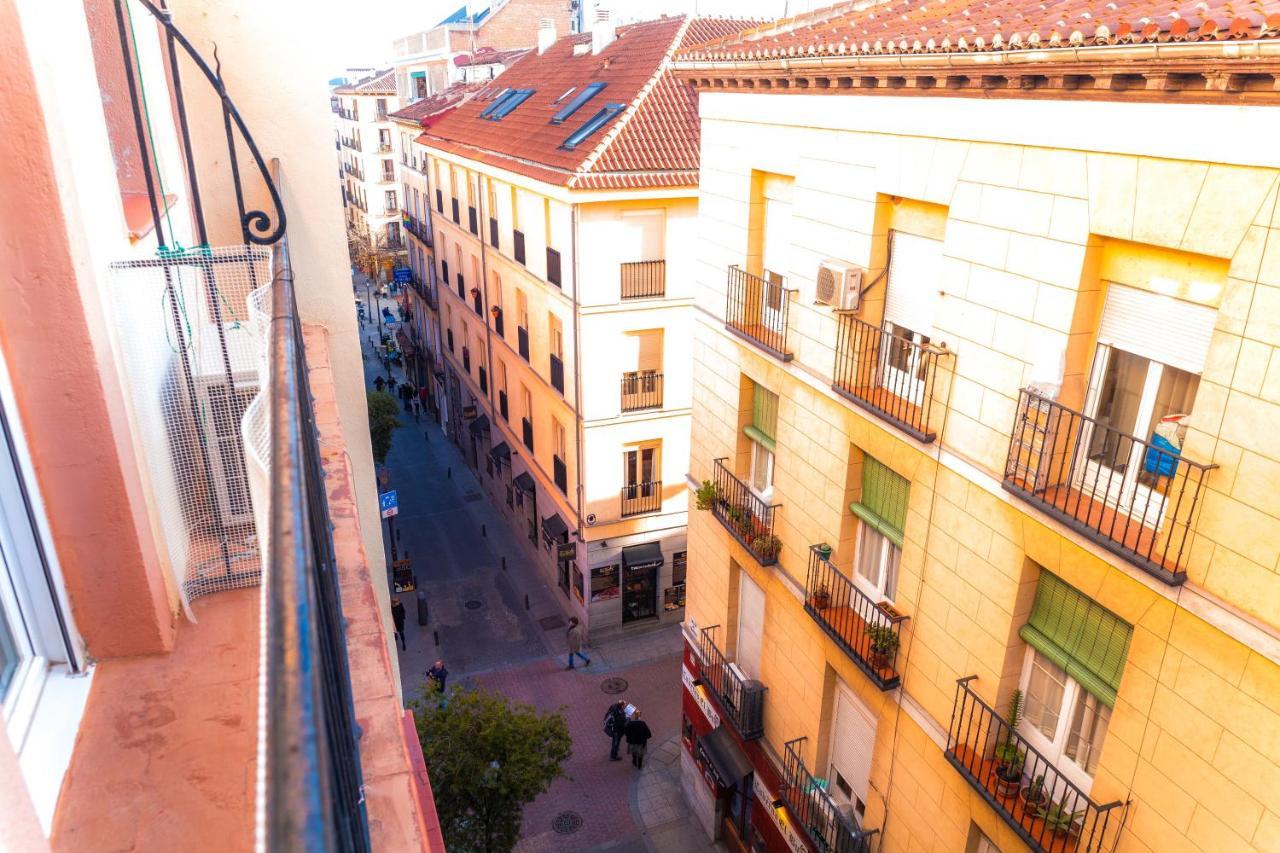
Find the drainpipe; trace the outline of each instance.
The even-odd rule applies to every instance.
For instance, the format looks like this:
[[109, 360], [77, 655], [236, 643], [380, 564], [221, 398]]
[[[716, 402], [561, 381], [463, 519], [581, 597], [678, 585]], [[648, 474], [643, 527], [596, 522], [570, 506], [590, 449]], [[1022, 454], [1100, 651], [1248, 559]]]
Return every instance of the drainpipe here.
[[492, 368], [493, 360], [492, 328], [487, 318], [491, 307], [490, 296], [488, 292], [487, 249], [485, 235], [487, 220], [484, 207], [485, 195], [482, 189], [477, 171], [476, 194], [477, 227], [481, 250], [481, 276], [482, 310], [481, 317], [485, 330], [485, 350], [487, 382], [486, 393], [491, 414], [491, 433], [499, 418], [494, 400], [496, 377]]
[[573, 310], [574, 400], [576, 479], [575, 489], [577, 505], [577, 538], [585, 545], [583, 533], [583, 417], [581, 411], [580, 335], [579, 264], [578, 241], [579, 229], [579, 211], [576, 203], [571, 205], [571, 249], [573, 258], [572, 271], [573, 292], [571, 297]]

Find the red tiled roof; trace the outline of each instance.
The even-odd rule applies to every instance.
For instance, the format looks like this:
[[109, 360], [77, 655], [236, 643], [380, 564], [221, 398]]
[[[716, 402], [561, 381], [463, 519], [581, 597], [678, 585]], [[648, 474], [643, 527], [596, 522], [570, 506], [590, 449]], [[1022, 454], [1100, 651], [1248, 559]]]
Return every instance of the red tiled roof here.
[[394, 69], [382, 71], [348, 85], [336, 87], [333, 91], [338, 94], [357, 95], [388, 94], [396, 94]]
[[530, 51], [530, 48], [516, 48], [501, 50], [482, 46], [473, 53], [464, 53], [456, 55], [453, 60], [454, 64], [459, 67], [465, 67], [473, 65], [485, 65], [496, 64], [509, 65]]
[[456, 83], [442, 91], [417, 101], [395, 112], [389, 114], [389, 118], [396, 121], [422, 126], [426, 126], [441, 113], [473, 97], [487, 87], [489, 83]]
[[1280, 0], [1079, 0], [892, 0], [868, 6], [864, 1], [843, 3], [682, 49], [679, 60], [762, 60], [814, 56], [918, 54], [991, 51], [1166, 42], [1280, 38]]
[[[668, 72], [671, 56], [697, 24], [700, 33], [717, 35], [742, 27], [744, 22], [734, 21], [731, 28], [712, 19], [688, 21], [680, 16], [618, 27], [617, 39], [599, 54], [575, 53], [575, 45], [590, 46], [590, 33], [561, 38], [542, 55], [532, 53], [516, 61], [489, 90], [450, 113], [418, 138], [421, 144], [509, 170], [552, 184], [594, 188], [685, 187], [697, 185], [698, 133], [696, 97], [690, 86]], [[559, 146], [607, 103], [625, 104], [622, 113], [570, 152]], [[558, 104], [554, 101], [573, 87], [580, 89], [595, 81], [607, 86], [561, 125], [550, 124], [550, 119], [573, 95]], [[535, 90], [535, 94], [498, 122], [479, 118], [480, 114], [505, 88]]]

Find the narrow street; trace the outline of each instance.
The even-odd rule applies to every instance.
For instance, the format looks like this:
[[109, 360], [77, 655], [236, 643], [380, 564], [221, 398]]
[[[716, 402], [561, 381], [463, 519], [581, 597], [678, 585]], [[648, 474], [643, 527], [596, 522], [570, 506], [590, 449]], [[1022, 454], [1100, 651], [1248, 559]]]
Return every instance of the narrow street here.
[[[449, 686], [482, 686], [544, 710], [563, 708], [575, 747], [564, 778], [526, 808], [518, 852], [596, 850], [675, 853], [723, 849], [707, 842], [690, 817], [679, 787], [680, 727], [680, 633], [676, 625], [616, 636], [588, 648], [591, 666], [565, 671], [566, 617], [560, 593], [541, 579], [459, 452], [428, 413], [401, 415], [386, 464], [390, 471], [390, 487], [398, 492], [399, 514], [393, 519], [398, 556], [412, 560], [419, 586], [426, 594], [429, 620], [420, 626], [415, 596], [405, 594], [407, 650], [399, 655], [405, 698], [416, 696], [433, 661], [442, 658], [450, 671]], [[621, 697], [641, 708], [654, 734], [643, 771], [636, 771], [628, 761], [610, 762], [601, 723], [607, 705]], [[388, 375], [374, 347], [379, 337], [376, 317], [361, 326], [367, 383]], [[392, 561], [387, 523], [383, 527], [387, 566]], [[402, 369], [390, 370], [396, 382], [405, 381]], [[395, 302], [387, 297], [379, 303], [395, 310]]]

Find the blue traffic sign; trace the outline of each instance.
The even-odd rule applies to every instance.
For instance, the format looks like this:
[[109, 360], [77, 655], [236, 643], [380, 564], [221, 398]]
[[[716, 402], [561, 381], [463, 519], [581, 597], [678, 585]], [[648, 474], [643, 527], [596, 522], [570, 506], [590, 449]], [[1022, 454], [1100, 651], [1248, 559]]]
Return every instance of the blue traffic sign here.
[[379, 494], [380, 509], [382, 518], [388, 518], [398, 514], [398, 499], [396, 490], [392, 490]]
[[394, 268], [393, 275], [394, 282], [407, 283], [412, 280], [412, 272], [410, 268], [404, 267]]

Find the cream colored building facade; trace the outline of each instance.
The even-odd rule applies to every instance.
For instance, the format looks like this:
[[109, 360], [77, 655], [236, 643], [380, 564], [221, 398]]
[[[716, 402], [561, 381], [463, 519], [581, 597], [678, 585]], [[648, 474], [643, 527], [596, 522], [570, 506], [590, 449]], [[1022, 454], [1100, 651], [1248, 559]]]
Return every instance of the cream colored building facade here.
[[396, 175], [395, 125], [388, 116], [399, 108], [393, 72], [387, 71], [349, 85], [338, 87], [333, 91], [339, 102], [336, 118], [340, 165], [348, 228], [368, 236], [378, 245], [392, 252], [401, 252], [406, 248], [401, 223], [403, 201]]
[[[983, 99], [945, 91], [970, 85], [978, 71], [922, 65], [908, 75], [843, 55], [787, 66], [772, 57], [804, 54], [784, 45], [741, 64], [732, 44], [686, 55], [678, 67], [699, 87], [702, 146], [690, 484], [690, 544], [686, 665], [686, 789], [708, 830], [729, 838], [744, 830], [713, 732], [723, 720], [755, 774], [753, 830], [772, 849], [915, 850], [1280, 850], [1280, 508], [1275, 499], [1280, 415], [1280, 160], [1259, 129], [1280, 127], [1274, 108], [1223, 92], [1212, 105], [1164, 90], [1137, 104], [1113, 93], [1090, 100], [1046, 77], [1056, 93]], [[1017, 689], [1024, 703], [1014, 734], [1001, 722]], [[1045, 813], [1057, 804], [1067, 815], [1057, 827]], [[737, 701], [764, 688], [760, 707]]]

